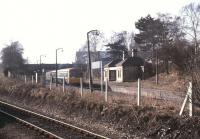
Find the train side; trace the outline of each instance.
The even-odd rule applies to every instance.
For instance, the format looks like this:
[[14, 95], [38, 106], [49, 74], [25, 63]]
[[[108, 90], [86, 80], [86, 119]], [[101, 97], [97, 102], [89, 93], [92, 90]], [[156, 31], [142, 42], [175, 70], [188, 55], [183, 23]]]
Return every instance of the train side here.
[[[82, 74], [81, 69], [75, 68], [66, 68], [68, 69], [63, 69], [57, 70], [57, 77], [58, 83], [62, 83], [63, 79], [64, 77], [65, 79], [65, 83], [68, 84], [78, 84], [80, 83], [80, 79], [82, 76]], [[52, 77], [52, 81], [55, 82], [56, 80], [56, 71], [54, 70], [52, 71], [46, 72], [46, 80], [49, 80], [49, 82]]]

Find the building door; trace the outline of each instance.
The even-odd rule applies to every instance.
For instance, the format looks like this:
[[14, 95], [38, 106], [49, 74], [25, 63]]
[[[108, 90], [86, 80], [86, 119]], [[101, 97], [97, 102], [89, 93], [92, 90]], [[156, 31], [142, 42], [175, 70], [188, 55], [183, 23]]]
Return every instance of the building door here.
[[116, 81], [116, 70], [110, 70], [109, 73], [109, 80], [112, 81]]

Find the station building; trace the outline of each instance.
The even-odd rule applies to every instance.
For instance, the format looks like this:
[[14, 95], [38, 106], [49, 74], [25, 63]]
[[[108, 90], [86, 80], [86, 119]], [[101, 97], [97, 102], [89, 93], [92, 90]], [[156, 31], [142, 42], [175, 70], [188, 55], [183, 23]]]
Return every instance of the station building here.
[[129, 82], [137, 80], [138, 78], [142, 78], [144, 73], [144, 67], [145, 63], [144, 59], [138, 56], [137, 55], [137, 50], [134, 50], [132, 53], [132, 57], [129, 57], [125, 59], [116, 59], [110, 62], [104, 66], [104, 80], [108, 79], [108, 81], [125, 82]]

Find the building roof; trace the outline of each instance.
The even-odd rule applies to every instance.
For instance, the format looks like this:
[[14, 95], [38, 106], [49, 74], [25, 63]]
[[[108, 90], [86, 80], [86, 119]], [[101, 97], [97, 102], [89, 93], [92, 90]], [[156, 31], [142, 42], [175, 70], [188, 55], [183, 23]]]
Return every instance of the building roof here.
[[141, 57], [135, 56], [134, 57], [130, 57], [125, 59], [126, 60], [123, 60], [116, 64], [116, 66], [143, 66], [144, 65], [144, 61]]
[[138, 56], [133, 56], [135, 57], [131, 57], [124, 59], [126, 60], [117, 59], [110, 62], [104, 66], [105, 68], [109, 67], [113, 67], [124, 66], [126, 67], [131, 66], [143, 66], [144, 64], [144, 59]]
[[[137, 51], [137, 56], [138, 56], [146, 60], [152, 59], [152, 51], [151, 50], [147, 51], [144, 51], [141, 50]], [[132, 55], [132, 51], [127, 52], [130, 54], [128, 55]]]
[[115, 67], [117, 63], [118, 63], [123, 60], [119, 59], [116, 59], [114, 60], [113, 60], [104, 66], [105, 67]]

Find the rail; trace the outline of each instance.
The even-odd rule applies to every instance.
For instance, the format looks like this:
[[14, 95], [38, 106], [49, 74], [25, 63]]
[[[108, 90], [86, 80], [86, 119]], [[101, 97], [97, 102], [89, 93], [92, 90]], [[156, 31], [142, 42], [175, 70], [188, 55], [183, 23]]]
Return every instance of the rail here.
[[65, 123], [67, 122], [60, 121], [56, 119], [50, 117], [44, 116], [46, 115], [39, 114], [35, 112], [33, 112], [29, 110], [27, 110], [23, 108], [21, 108], [17, 106], [1, 101], [0, 100], [0, 104], [3, 104], [19, 110], [25, 112], [27, 112], [28, 113], [42, 118], [48, 120], [62, 125], [68, 127], [77, 131], [80, 133], [81, 133], [85, 134], [90, 135], [98, 139], [108, 139], [110, 138], [97, 134], [92, 132], [84, 129], [82, 128], [80, 128], [71, 124]]
[[0, 112], [18, 121], [30, 127], [33, 127], [35, 130], [40, 131], [44, 134], [56, 139], [63, 139], [63, 138], [56, 135], [52, 133], [37, 126], [33, 124], [23, 120], [15, 116], [1, 110], [0, 111]]

